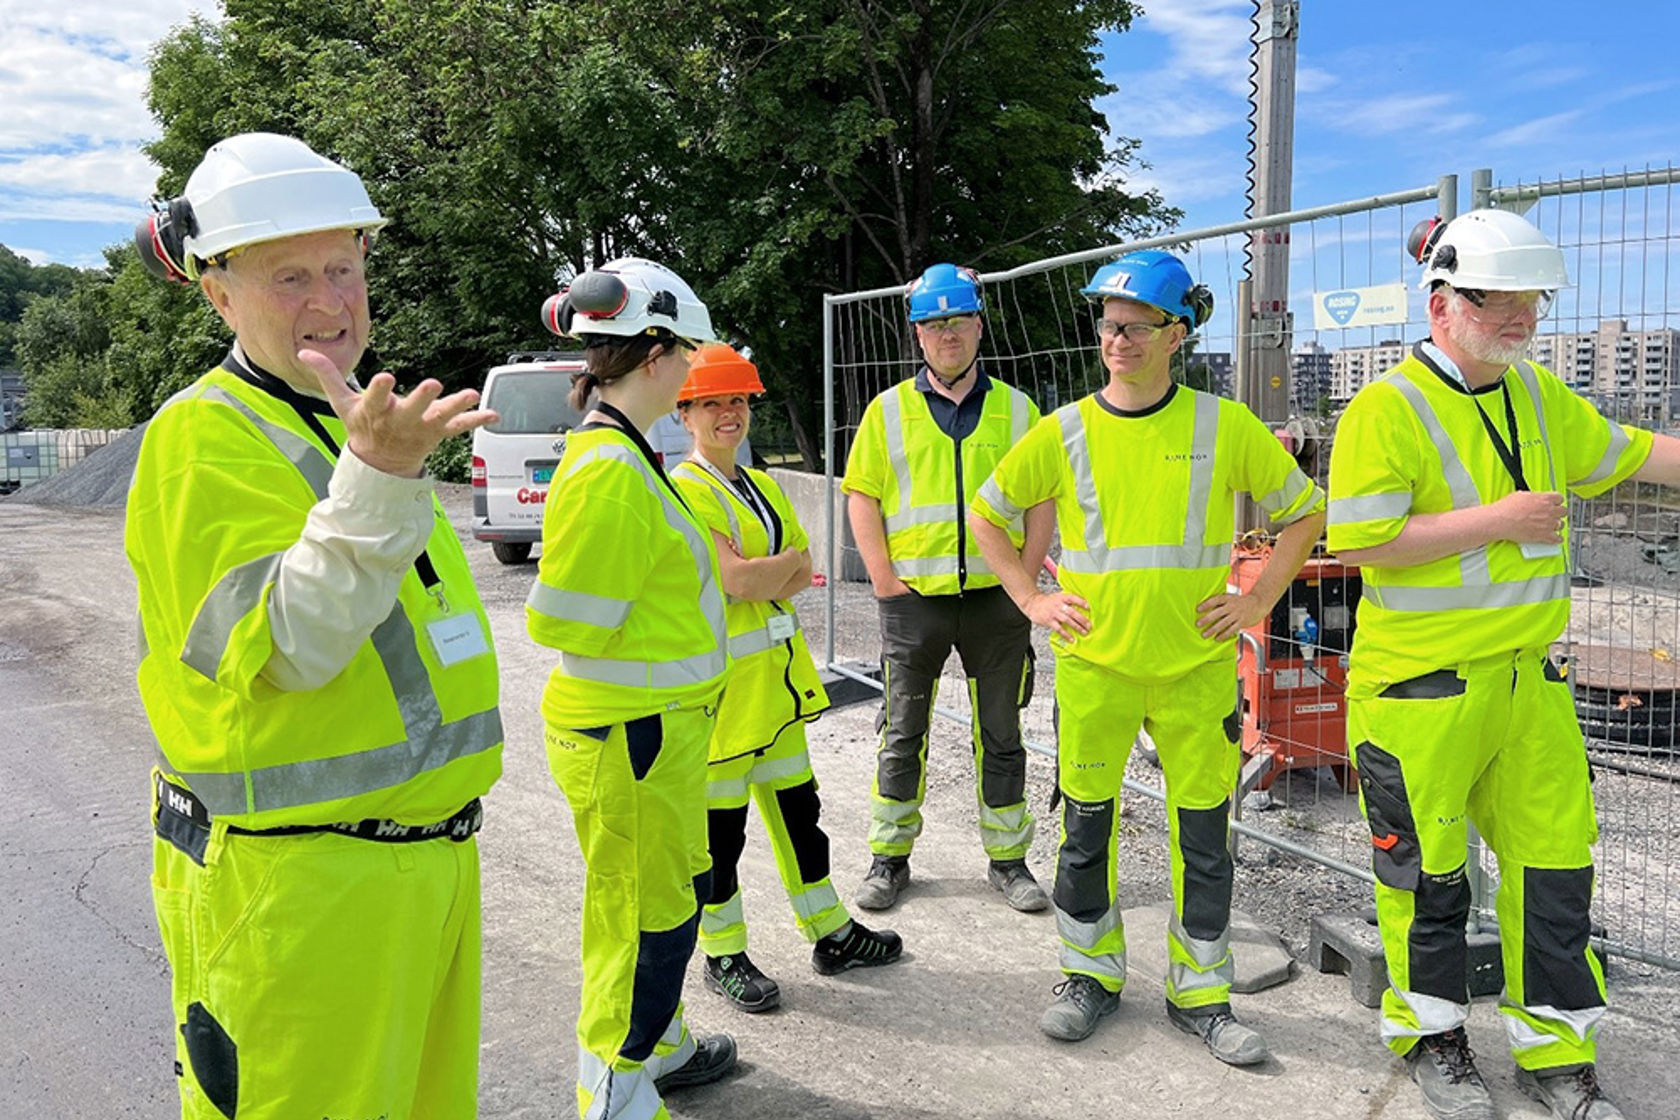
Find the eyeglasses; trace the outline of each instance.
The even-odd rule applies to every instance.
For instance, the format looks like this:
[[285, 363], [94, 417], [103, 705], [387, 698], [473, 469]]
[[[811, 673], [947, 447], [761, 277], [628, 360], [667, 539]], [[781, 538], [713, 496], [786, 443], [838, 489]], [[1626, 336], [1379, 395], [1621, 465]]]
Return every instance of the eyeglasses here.
[[977, 321], [976, 317], [971, 315], [961, 315], [947, 318], [921, 321], [917, 324], [918, 328], [936, 334], [959, 334], [966, 333]]
[[1102, 339], [1112, 339], [1123, 335], [1127, 341], [1136, 344], [1144, 344], [1154, 341], [1160, 333], [1172, 326], [1176, 320], [1170, 319], [1164, 322], [1155, 324], [1139, 322], [1124, 323], [1106, 318], [1101, 318], [1096, 321], [1096, 332]]
[[1538, 321], [1547, 317], [1556, 293], [1551, 290], [1505, 291], [1491, 291], [1467, 288], [1453, 289], [1477, 310], [1470, 313], [1471, 318], [1483, 323], [1503, 323], [1530, 314]]

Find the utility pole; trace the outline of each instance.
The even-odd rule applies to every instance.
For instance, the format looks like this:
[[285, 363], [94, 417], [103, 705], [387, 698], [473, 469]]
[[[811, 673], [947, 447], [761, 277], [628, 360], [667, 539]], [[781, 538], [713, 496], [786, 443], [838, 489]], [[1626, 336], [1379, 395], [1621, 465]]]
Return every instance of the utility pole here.
[[[1284, 227], [1251, 232], [1247, 275], [1238, 290], [1236, 354], [1238, 398], [1270, 426], [1281, 425], [1290, 415], [1292, 318], [1288, 309], [1289, 229]], [[1249, 217], [1260, 217], [1291, 210], [1294, 97], [1299, 18], [1298, 0], [1259, 0], [1253, 31], [1254, 40], [1251, 117], [1252, 171], [1250, 176]], [[1262, 526], [1262, 519], [1251, 502], [1246, 502], [1240, 518], [1244, 531]]]

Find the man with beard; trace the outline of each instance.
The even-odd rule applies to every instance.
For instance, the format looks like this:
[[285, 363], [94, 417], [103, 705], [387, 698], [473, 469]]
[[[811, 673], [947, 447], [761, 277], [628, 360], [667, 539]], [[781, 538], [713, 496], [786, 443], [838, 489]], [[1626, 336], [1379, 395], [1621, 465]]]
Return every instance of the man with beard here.
[[1608, 421], [1551, 372], [1523, 358], [1556, 290], [1568, 283], [1562, 253], [1525, 219], [1483, 209], [1421, 232], [1413, 246], [1425, 269], [1431, 338], [1352, 400], [1339, 425], [1331, 463], [1328, 543], [1331, 550], [1363, 571], [1363, 594], [1350, 662], [1348, 734], [1372, 837], [1377, 911], [1392, 986], [1384, 995], [1382, 1037], [1407, 1064], [1432, 1115], [1453, 1120], [1492, 1120], [1496, 1114], [1466, 1038], [1467, 825], [1473, 822], [1498, 856], [1501, 878], [1497, 905], [1506, 984], [1501, 1003], [1521, 1089], [1563, 1119], [1620, 1120], [1596, 1082], [1594, 1041], [1606, 1003], [1602, 971], [1588, 944], [1595, 816], [1587, 762], [1566, 673], [1548, 654], [1568, 622], [1570, 606], [1566, 495], [1592, 497], [1627, 479], [1680, 484], [1680, 441]]

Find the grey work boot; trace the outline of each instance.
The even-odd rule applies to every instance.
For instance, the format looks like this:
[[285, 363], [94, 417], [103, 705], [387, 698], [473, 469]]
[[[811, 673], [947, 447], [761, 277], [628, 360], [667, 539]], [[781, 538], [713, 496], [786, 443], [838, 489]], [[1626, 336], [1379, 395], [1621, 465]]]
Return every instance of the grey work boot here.
[[1182, 1031], [1199, 1036], [1213, 1055], [1221, 1061], [1231, 1066], [1248, 1066], [1263, 1062], [1270, 1056], [1267, 1044], [1259, 1033], [1236, 1020], [1227, 1005], [1214, 1005], [1208, 1008], [1182, 1009], [1170, 1002], [1166, 1004], [1169, 1021]]
[[1426, 1109], [1440, 1120], [1497, 1120], [1490, 1094], [1477, 1068], [1464, 1031], [1461, 1027], [1447, 1032], [1424, 1036], [1404, 1058], [1412, 1078], [1419, 1086]]
[[1054, 1000], [1041, 1016], [1041, 1030], [1050, 1037], [1066, 1041], [1080, 1041], [1092, 1034], [1102, 1018], [1114, 1012], [1119, 1007], [1120, 993], [1107, 991], [1094, 977], [1074, 973], [1053, 988]]
[[1027, 867], [1024, 859], [1003, 861], [991, 860], [988, 871], [988, 882], [994, 888], [999, 890], [1012, 908], [1022, 912], [1035, 912], [1045, 910], [1049, 905], [1048, 896]]
[[721, 1032], [706, 1036], [695, 1036], [696, 1051], [684, 1064], [656, 1078], [655, 1087], [662, 1096], [674, 1089], [697, 1086], [715, 1082], [730, 1072], [736, 1064], [737, 1048], [732, 1036]]
[[856, 905], [862, 909], [879, 911], [892, 907], [910, 880], [908, 856], [877, 856], [873, 860], [868, 872], [854, 899]]
[[1548, 1107], [1556, 1120], [1624, 1120], [1623, 1114], [1603, 1093], [1598, 1083], [1595, 1067], [1592, 1062], [1537, 1070], [1517, 1069], [1516, 1084], [1526, 1095]]

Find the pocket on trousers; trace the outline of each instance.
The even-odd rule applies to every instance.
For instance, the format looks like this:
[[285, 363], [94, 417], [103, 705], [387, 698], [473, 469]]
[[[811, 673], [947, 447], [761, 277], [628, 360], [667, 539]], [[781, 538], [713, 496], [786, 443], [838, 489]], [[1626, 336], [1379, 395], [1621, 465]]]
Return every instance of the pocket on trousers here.
[[1421, 849], [1400, 763], [1396, 757], [1367, 740], [1356, 745], [1355, 755], [1372, 843], [1372, 865], [1375, 876], [1383, 884], [1398, 890], [1417, 891], [1421, 871]]
[[194, 974], [192, 913], [192, 896], [189, 891], [162, 885], [155, 875], [152, 883], [155, 914], [161, 942], [171, 969], [171, 1005], [174, 1020], [180, 1022], [184, 1020], [186, 1006], [191, 994]]
[[1429, 700], [1455, 698], [1464, 695], [1467, 686], [1465, 680], [1452, 669], [1441, 669], [1430, 673], [1389, 684], [1378, 694], [1380, 698], [1399, 700]]
[[235, 1120], [238, 1100], [238, 1066], [237, 1047], [224, 1028], [202, 1004], [195, 1002], [188, 1007], [185, 1021], [180, 1028], [194, 1078], [206, 1099], [230, 1120]]

